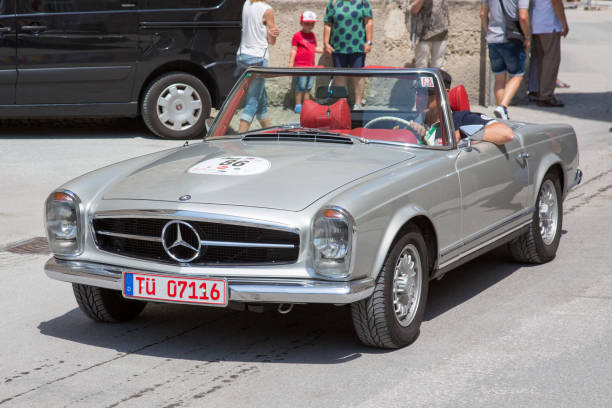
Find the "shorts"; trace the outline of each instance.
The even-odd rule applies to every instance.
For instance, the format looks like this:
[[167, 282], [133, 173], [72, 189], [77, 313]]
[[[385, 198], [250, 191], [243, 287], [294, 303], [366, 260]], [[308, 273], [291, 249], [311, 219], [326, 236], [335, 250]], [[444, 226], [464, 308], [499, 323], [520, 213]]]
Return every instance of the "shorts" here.
[[525, 65], [526, 55], [523, 47], [513, 42], [507, 42], [503, 43], [498, 43], [488, 44], [491, 69], [494, 74], [502, 74], [506, 72], [512, 76], [523, 76], [525, 69]]
[[300, 76], [296, 78], [296, 92], [301, 92], [310, 91], [312, 88], [314, 84], [314, 80], [315, 80], [314, 76]]
[[333, 65], [334, 67], [351, 68], [363, 68], [365, 65], [365, 53], [352, 53], [348, 54], [332, 53]]

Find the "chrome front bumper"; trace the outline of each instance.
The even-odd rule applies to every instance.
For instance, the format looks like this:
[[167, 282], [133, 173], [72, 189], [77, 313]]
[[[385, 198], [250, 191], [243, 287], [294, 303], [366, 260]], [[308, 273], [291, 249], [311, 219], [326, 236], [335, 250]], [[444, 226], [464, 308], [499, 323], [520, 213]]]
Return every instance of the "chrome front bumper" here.
[[[229, 301], [246, 302], [296, 303], [317, 303], [348, 304], [365, 298], [371, 295], [374, 289], [374, 282], [371, 278], [353, 281], [343, 282], [302, 279], [274, 279], [228, 278], [229, 296]], [[60, 260], [53, 257], [46, 262], [44, 269], [48, 277], [58, 280], [118, 290], [122, 291], [122, 275], [124, 271], [140, 273], [150, 273], [147, 271], [89, 262]], [[181, 277], [195, 277], [196, 275], [185, 275], [175, 274]]]

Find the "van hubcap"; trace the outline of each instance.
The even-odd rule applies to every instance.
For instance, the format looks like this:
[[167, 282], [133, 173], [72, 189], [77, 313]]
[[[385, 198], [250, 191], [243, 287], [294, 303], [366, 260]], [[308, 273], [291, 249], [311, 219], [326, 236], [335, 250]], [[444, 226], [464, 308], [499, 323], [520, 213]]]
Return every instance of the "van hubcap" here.
[[202, 110], [202, 101], [198, 92], [192, 87], [186, 84], [176, 83], [168, 86], [162, 91], [157, 101], [157, 113], [159, 121], [167, 128], [176, 131], [181, 131], [186, 130], [192, 127], [197, 123], [201, 116]]

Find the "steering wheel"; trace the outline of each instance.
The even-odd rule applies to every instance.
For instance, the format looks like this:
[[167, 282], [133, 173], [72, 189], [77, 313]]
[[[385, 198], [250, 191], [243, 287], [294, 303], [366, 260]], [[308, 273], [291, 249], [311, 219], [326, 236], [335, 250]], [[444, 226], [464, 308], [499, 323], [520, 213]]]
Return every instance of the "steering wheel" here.
[[375, 118], [366, 123], [363, 127], [366, 128], [370, 128], [370, 126], [379, 122], [388, 121], [390, 121], [398, 123], [406, 126], [410, 128], [411, 129], [413, 129], [410, 122], [402, 118], [390, 116], [380, 116], [382, 117]]

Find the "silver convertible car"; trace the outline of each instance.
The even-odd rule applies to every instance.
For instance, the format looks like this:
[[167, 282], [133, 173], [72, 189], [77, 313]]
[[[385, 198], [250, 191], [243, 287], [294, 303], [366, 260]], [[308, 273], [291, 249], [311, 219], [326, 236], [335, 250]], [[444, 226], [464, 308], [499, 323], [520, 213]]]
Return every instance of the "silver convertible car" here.
[[[576, 136], [570, 125], [505, 122], [512, 139], [500, 145], [486, 141], [486, 131], [496, 123], [483, 116], [484, 123], [459, 127], [446, 90], [439, 70], [389, 69], [285, 69], [251, 68], [242, 75], [202, 141], [117, 163], [74, 179], [52, 192], [46, 202], [46, 228], [53, 255], [44, 266], [48, 277], [72, 283], [79, 308], [92, 319], [103, 322], [125, 321], [136, 317], [148, 302], [184, 303], [249, 310], [271, 306], [287, 314], [295, 304], [323, 303], [350, 306], [356, 334], [364, 344], [384, 348], [399, 348], [416, 340], [425, 310], [429, 281], [500, 245], [507, 245], [518, 262], [541, 263], [553, 260], [561, 238], [562, 204], [569, 190], [581, 181]], [[312, 88], [298, 113], [294, 107], [295, 81], [300, 76], [311, 76]], [[354, 104], [353, 84], [363, 86], [365, 104]], [[190, 102], [178, 95], [175, 110]]]

